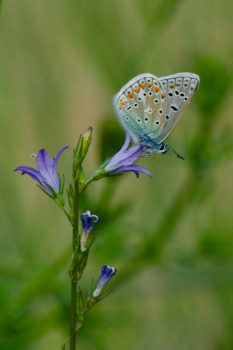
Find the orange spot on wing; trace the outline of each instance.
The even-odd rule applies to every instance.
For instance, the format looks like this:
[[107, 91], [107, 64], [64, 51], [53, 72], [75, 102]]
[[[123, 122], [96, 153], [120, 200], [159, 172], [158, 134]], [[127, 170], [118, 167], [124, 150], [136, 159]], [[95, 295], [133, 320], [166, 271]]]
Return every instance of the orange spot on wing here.
[[129, 98], [133, 98], [133, 93], [128, 93], [127, 97]]
[[140, 86], [144, 89], [145, 88], [145, 84], [140, 84]]
[[140, 91], [140, 87], [138, 87], [134, 89], [133, 90], [138, 93]]
[[170, 84], [170, 88], [174, 88], [175, 85], [174, 84]]
[[150, 88], [152, 85], [152, 83], [147, 83], [147, 84]]
[[124, 106], [122, 105], [126, 104], [124, 102], [120, 102], [120, 105]]
[[157, 92], [158, 92], [160, 88], [158, 86], [154, 86], [154, 90]]
[[164, 93], [161, 93], [161, 97], [162, 99], [166, 96], [165, 95]]
[[119, 106], [119, 110], [123, 109], [121, 108], [123, 107]]

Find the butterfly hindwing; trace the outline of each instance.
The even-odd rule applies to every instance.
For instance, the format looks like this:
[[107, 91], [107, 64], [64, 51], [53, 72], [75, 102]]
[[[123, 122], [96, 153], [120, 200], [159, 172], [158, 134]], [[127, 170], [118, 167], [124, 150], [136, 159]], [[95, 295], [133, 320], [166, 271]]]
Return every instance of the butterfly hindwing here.
[[146, 73], [138, 76], [128, 82], [114, 98], [114, 105], [119, 119], [124, 128], [130, 133], [135, 143], [140, 143], [145, 137], [149, 135], [155, 138], [159, 137], [164, 127], [164, 120], [167, 102], [166, 101], [167, 97], [164, 89], [160, 82], [160, 79], [151, 74]]
[[199, 85], [199, 78], [197, 75], [190, 73], [180, 73], [164, 77], [158, 78], [165, 91], [166, 97], [166, 112], [164, 116], [163, 128], [160, 134], [156, 137], [156, 141], [158, 144], [164, 141], [169, 135], [175, 127], [178, 122], [192, 101], [195, 95]]

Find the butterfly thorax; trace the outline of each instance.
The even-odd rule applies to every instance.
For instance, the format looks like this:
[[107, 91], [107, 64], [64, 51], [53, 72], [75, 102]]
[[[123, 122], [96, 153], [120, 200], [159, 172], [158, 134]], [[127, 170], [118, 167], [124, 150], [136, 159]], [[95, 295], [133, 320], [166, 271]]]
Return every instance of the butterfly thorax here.
[[141, 141], [140, 139], [140, 144], [143, 145], [143, 150], [147, 156], [155, 152], [159, 154], [165, 154], [168, 150], [167, 146], [164, 142], [160, 143], [156, 143], [151, 137], [147, 136], [145, 136]]

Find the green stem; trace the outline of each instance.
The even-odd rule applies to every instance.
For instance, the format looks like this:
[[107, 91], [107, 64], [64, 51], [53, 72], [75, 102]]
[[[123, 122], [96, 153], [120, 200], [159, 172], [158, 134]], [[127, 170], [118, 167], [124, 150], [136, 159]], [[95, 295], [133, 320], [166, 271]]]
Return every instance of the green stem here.
[[88, 186], [90, 183], [94, 181], [92, 176], [91, 178], [90, 178], [86, 181], [82, 192], [84, 192], [84, 191]]
[[76, 334], [75, 330], [76, 320], [76, 304], [77, 286], [77, 281], [75, 280], [71, 280], [71, 305], [70, 324], [70, 350], [75, 350], [76, 348]]
[[[70, 350], [75, 350], [76, 348], [76, 334], [75, 330], [76, 322], [76, 309], [77, 287], [77, 280], [75, 275], [74, 277], [71, 281], [71, 300], [70, 321]], [[73, 239], [72, 244], [73, 252], [78, 246], [78, 236], [79, 214], [79, 193], [78, 178], [75, 184], [75, 193], [74, 212], [74, 216], [73, 235]]]
[[77, 249], [78, 243], [78, 235], [79, 217], [79, 190], [78, 179], [75, 183], [75, 194], [74, 211], [74, 217], [73, 234], [73, 250]]

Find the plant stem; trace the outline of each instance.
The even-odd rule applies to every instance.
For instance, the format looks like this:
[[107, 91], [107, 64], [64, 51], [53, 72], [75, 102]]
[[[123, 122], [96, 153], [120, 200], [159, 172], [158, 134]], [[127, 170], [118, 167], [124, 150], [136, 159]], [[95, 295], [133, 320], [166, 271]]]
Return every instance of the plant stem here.
[[[76, 348], [76, 334], [75, 330], [76, 322], [76, 309], [77, 287], [77, 276], [73, 276], [75, 277], [71, 279], [71, 301], [70, 308], [71, 306], [70, 313], [70, 350], [75, 350]], [[79, 214], [79, 193], [78, 178], [76, 182], [75, 180], [75, 192], [74, 213], [74, 218], [73, 233], [73, 237], [72, 246], [73, 252], [78, 246], [78, 236]]]
[[75, 350], [76, 348], [76, 334], [75, 330], [76, 318], [76, 303], [77, 285], [77, 281], [71, 280], [71, 304], [70, 323], [70, 350]]
[[84, 191], [88, 186], [92, 181], [93, 183], [93, 177], [90, 178], [86, 181], [82, 192], [84, 192]]

